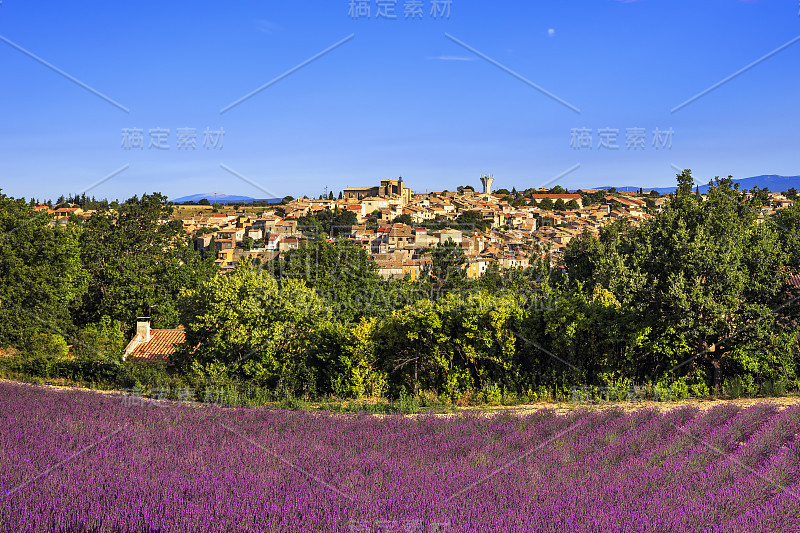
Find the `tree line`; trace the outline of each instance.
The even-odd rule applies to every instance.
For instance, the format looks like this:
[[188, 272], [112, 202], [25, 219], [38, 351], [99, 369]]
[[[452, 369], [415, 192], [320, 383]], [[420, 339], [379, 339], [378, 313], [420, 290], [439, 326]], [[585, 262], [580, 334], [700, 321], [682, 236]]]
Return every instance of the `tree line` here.
[[350, 242], [327, 238], [344, 213], [309, 222], [323, 232], [263, 265], [242, 260], [231, 274], [218, 276], [212, 260], [197, 255], [178, 221], [165, 223], [171, 208], [159, 193], [129, 199], [113, 214], [102, 210], [82, 222], [56, 229], [24, 202], [0, 195], [0, 301], [0, 345], [28, 354], [65, 354], [66, 343], [81, 357], [116, 359], [133, 330], [137, 316], [153, 316], [153, 327], [185, 326], [186, 340], [176, 356], [172, 374], [212, 380], [235, 379], [298, 397], [397, 397], [407, 391], [452, 401], [515, 398], [567, 397], [578, 386], [642, 387], [669, 389], [675, 397], [737, 391], [749, 394], [797, 386], [798, 337], [796, 268], [800, 259], [800, 205], [762, 217], [760, 199], [745, 196], [728, 177], [711, 182], [706, 201], [694, 194], [691, 172], [678, 175], [678, 190], [659, 212], [635, 226], [622, 219], [593, 235], [587, 232], [571, 242], [554, 265], [547, 250], [535, 251], [530, 267], [500, 271], [495, 265], [480, 279], [467, 278], [462, 249], [451, 242], [431, 249], [432, 262], [419, 279], [382, 280], [364, 249]]

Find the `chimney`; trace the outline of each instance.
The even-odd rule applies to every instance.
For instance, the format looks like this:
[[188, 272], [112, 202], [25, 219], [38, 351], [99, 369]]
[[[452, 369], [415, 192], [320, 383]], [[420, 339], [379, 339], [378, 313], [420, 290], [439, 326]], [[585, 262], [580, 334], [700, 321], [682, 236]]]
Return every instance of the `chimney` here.
[[151, 338], [150, 331], [150, 317], [138, 317], [137, 320], [137, 335], [142, 342], [149, 342]]

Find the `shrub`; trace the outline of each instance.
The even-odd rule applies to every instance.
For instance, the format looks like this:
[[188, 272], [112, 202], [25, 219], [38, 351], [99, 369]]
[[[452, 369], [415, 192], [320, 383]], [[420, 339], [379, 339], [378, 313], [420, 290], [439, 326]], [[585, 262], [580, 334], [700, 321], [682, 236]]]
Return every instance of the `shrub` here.
[[482, 392], [483, 399], [485, 403], [492, 405], [498, 405], [502, 403], [503, 398], [503, 394], [501, 388], [495, 383], [493, 383], [484, 388]]
[[53, 334], [36, 334], [27, 340], [24, 347], [27, 353], [35, 357], [54, 357], [52, 358], [65, 357], [68, 355], [68, 345], [62, 336]]
[[782, 380], [767, 380], [761, 384], [760, 389], [760, 394], [764, 396], [771, 397], [781, 397], [786, 395], [787, 389], [787, 382]]
[[395, 403], [395, 407], [401, 412], [405, 414], [413, 414], [419, 412], [419, 404], [416, 398], [408, 393], [405, 387], [401, 385], [398, 399]]
[[752, 375], [744, 375], [742, 376], [734, 376], [736, 377], [726, 379], [723, 383], [723, 394], [730, 398], [751, 397], [755, 395], [757, 389]]
[[104, 316], [96, 323], [90, 324], [79, 331], [78, 336], [78, 340], [74, 350], [77, 355], [94, 359], [103, 358], [114, 360], [118, 359], [123, 353], [126, 343], [126, 339], [122, 329], [121, 323], [117, 320], [111, 320], [108, 316]]

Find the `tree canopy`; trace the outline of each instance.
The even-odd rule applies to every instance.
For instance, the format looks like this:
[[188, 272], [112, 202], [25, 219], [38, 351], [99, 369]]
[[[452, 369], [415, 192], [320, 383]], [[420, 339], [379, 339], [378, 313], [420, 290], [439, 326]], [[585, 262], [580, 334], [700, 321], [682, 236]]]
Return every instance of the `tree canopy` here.
[[176, 327], [179, 323], [179, 314], [176, 299], [182, 288], [193, 288], [203, 280], [214, 276], [216, 269], [211, 259], [203, 260], [186, 235], [179, 220], [167, 221], [172, 211], [165, 196], [157, 193], [129, 199], [114, 212], [99, 212], [91, 216], [83, 225], [80, 239], [81, 257], [88, 274], [88, 289], [84, 295], [76, 315], [78, 325], [86, 325], [107, 316], [124, 324], [127, 332], [133, 331], [136, 316], [152, 316], [155, 327]]
[[764, 359], [773, 355], [764, 353], [760, 361], [755, 355], [767, 339], [781, 338], [775, 318], [787, 277], [787, 254], [775, 229], [770, 224], [757, 224], [753, 213], [729, 178], [718, 179], [709, 186], [708, 202], [699, 202], [693, 193], [691, 172], [687, 170], [678, 175], [678, 192], [659, 215], [643, 222], [636, 228], [621, 222], [603, 230], [598, 241], [588, 234], [570, 243], [565, 258], [570, 278], [586, 284], [590, 291], [597, 286], [609, 291], [624, 309], [632, 310], [643, 331], [641, 357], [658, 359], [667, 345], [685, 347], [650, 369], [651, 373], [679, 371], [712, 376], [714, 386], [719, 387], [725, 370], [733, 372], [746, 368], [767, 374], [771, 371]]
[[0, 345], [21, 347], [36, 334], [52, 334], [69, 335], [73, 332], [71, 314], [75, 305], [86, 292], [88, 275], [81, 261], [80, 249], [81, 228], [70, 224], [63, 227], [54, 227], [46, 211], [36, 213], [21, 199], [12, 199], [0, 192]]
[[286, 278], [279, 281], [265, 270], [257, 268], [248, 260], [241, 260], [232, 274], [205, 281], [195, 288], [182, 290], [181, 297], [182, 321], [186, 329], [186, 344], [176, 357], [178, 364], [204, 375], [214, 376], [233, 373], [267, 382], [275, 388], [283, 380], [292, 380], [298, 373], [298, 365], [305, 350], [310, 333], [317, 328], [325, 313], [322, 299], [300, 279]]

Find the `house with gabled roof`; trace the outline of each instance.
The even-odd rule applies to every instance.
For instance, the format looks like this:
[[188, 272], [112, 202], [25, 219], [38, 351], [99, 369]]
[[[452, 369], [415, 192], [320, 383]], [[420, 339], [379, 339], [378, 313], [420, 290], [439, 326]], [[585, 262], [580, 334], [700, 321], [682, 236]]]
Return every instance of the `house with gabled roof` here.
[[185, 341], [185, 332], [183, 326], [173, 329], [155, 329], [150, 327], [150, 317], [137, 318], [137, 325], [136, 334], [126, 347], [122, 359], [135, 362], [152, 363], [166, 363], [171, 364], [171, 358], [178, 346]]

